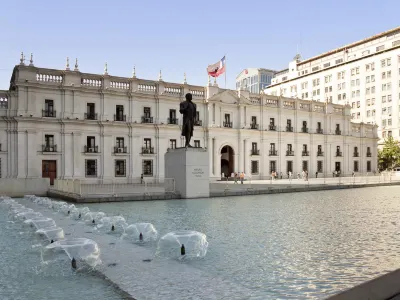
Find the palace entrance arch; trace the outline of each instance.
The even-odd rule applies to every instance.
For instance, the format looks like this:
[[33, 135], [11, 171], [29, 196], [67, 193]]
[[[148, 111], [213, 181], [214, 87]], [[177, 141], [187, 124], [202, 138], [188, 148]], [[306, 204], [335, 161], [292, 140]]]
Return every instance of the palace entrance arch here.
[[221, 174], [224, 173], [225, 177], [228, 176], [230, 177], [231, 175], [234, 171], [234, 151], [231, 146], [225, 145], [221, 150]]

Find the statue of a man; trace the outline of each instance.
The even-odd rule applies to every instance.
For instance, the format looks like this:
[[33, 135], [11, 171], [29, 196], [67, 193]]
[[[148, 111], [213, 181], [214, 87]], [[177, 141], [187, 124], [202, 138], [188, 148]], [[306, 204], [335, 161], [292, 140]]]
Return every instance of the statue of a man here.
[[185, 147], [191, 147], [190, 144], [191, 137], [193, 136], [193, 132], [196, 115], [196, 106], [197, 105], [192, 102], [192, 94], [188, 92], [185, 96], [186, 100], [180, 103], [180, 112], [183, 116], [183, 122], [182, 131], [181, 135], [185, 137]]

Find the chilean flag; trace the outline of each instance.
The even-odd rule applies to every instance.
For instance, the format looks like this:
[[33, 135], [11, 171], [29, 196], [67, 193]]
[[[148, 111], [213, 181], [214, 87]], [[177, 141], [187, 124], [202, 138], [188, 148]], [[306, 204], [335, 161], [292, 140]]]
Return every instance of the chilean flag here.
[[207, 69], [208, 75], [212, 76], [213, 77], [217, 77], [225, 72], [225, 55], [220, 61], [214, 64], [208, 66]]

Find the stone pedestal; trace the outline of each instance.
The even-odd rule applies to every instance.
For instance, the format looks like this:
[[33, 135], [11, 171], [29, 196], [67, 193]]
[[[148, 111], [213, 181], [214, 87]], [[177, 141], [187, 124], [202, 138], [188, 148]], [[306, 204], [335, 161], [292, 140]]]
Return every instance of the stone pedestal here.
[[209, 189], [209, 156], [207, 151], [202, 148], [178, 148], [176, 149], [168, 149], [168, 151], [165, 155], [165, 178], [173, 178], [175, 181], [175, 188], [182, 198], [208, 198], [210, 194]]

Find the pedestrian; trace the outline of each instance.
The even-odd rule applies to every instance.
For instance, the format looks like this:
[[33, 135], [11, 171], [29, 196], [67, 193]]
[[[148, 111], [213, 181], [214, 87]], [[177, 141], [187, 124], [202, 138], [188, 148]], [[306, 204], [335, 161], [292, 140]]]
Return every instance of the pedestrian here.
[[281, 171], [280, 174], [280, 179], [283, 179], [283, 175]]
[[241, 172], [240, 177], [241, 184], [243, 184], [244, 178], [244, 174], [245, 173]]
[[144, 177], [142, 173], [140, 178], [141, 180], [141, 184], [144, 184]]
[[234, 176], [234, 184], [238, 184], [238, 175], [235, 171]]
[[315, 173], [316, 177], [317, 179], [318, 177], [318, 171]]

